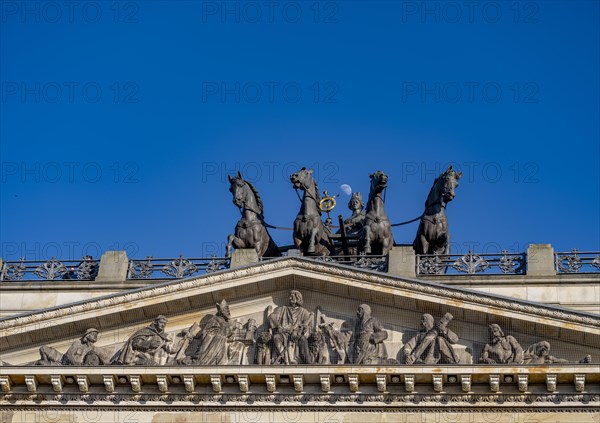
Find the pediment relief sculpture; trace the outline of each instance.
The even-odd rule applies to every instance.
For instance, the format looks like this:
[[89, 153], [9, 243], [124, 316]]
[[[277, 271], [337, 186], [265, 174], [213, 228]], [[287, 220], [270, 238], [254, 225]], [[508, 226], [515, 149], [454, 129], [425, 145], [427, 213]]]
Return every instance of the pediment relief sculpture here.
[[473, 364], [472, 356], [476, 353], [480, 364], [508, 364], [591, 363], [591, 355], [579, 360], [570, 360], [550, 355], [550, 342], [546, 339], [535, 339], [531, 333], [528, 338], [530, 345], [526, 350], [514, 336], [505, 334], [499, 324], [491, 324], [485, 329], [468, 322], [456, 322], [452, 314], [447, 312], [437, 321], [430, 313], [422, 314], [418, 333], [410, 330], [414, 323], [401, 322], [406, 330], [390, 324], [390, 318], [383, 323], [367, 303], [359, 305], [354, 318], [348, 313], [342, 316], [337, 312], [330, 314], [318, 305], [314, 310], [306, 308], [302, 293], [293, 289], [289, 294], [288, 303], [276, 306], [268, 305], [262, 314], [262, 320], [255, 314], [233, 318], [227, 300], [216, 303], [216, 313], [205, 314], [198, 322], [185, 329], [167, 331], [168, 319], [159, 314], [150, 325], [134, 331], [123, 343], [99, 348], [95, 344], [99, 337], [99, 330], [90, 328], [62, 354], [55, 348], [42, 345], [37, 365], [90, 365], [201, 366], [224, 365], [346, 365], [438, 365]]
[[40, 359], [34, 364], [39, 365], [100, 365], [107, 364], [110, 360], [106, 357], [106, 353], [94, 345], [98, 339], [99, 331], [94, 328], [89, 328], [80, 339], [76, 340], [64, 354], [53, 348], [48, 346], [44, 346], [40, 347]]
[[423, 314], [421, 320], [422, 331], [410, 339], [404, 346], [402, 350], [406, 358], [405, 362], [410, 365], [415, 364], [458, 364], [460, 360], [452, 345], [459, 342], [459, 337], [451, 330], [447, 326], [454, 317], [449, 313], [445, 313], [436, 326], [433, 315], [427, 314]]

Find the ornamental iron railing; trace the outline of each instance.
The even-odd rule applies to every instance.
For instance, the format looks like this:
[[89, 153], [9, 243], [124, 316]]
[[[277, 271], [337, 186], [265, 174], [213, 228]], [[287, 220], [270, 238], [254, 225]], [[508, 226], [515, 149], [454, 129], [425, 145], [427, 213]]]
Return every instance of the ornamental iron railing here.
[[377, 271], [382, 272], [388, 272], [388, 255], [349, 255], [347, 256], [322, 256], [308, 257], [316, 261], [334, 263], [351, 266], [357, 268]]
[[0, 271], [0, 281], [16, 282], [21, 281], [45, 281], [68, 280], [94, 280], [98, 273], [99, 265], [99, 261], [87, 256], [80, 260], [57, 260], [55, 256], [50, 260], [44, 261], [26, 260], [22, 258], [18, 261], [11, 261], [3, 262]]
[[[527, 253], [511, 253], [504, 250], [500, 253], [490, 254], [480, 254], [470, 251], [466, 254], [432, 255], [416, 255], [416, 276], [442, 275], [452, 276], [463, 275], [493, 274], [502, 275], [523, 275], [527, 273]], [[85, 281], [95, 280], [100, 267], [100, 261], [87, 256], [79, 260], [59, 260], [55, 257], [47, 261], [27, 260], [10, 261], [2, 262], [0, 268], [0, 282], [20, 282], [80, 280]], [[179, 279], [202, 273], [209, 273], [230, 268], [231, 259], [223, 257], [195, 258], [154, 258], [150, 255], [145, 259], [129, 259], [127, 280], [144, 280]], [[582, 252], [574, 249], [570, 252], [557, 252], [554, 256], [556, 274], [600, 273], [600, 252]], [[388, 273], [388, 255], [338, 255], [336, 256], [304, 256], [306, 258], [320, 262], [341, 264], [356, 268]], [[261, 258], [260, 261], [266, 261], [272, 258]]]
[[462, 255], [451, 254], [447, 255], [417, 255], [416, 266], [416, 271], [417, 275], [461, 275], [459, 274], [473, 275], [482, 273], [493, 274], [522, 275], [526, 273], [526, 269], [527, 257], [525, 253], [509, 253], [505, 249], [499, 254], [477, 254], [470, 251], [466, 254]]
[[572, 249], [571, 252], [559, 252], [555, 253], [555, 264], [557, 273], [561, 274], [568, 273], [596, 273], [600, 272], [600, 252], [580, 252], [576, 249]]
[[192, 258], [188, 259], [181, 256], [175, 259], [169, 258], [155, 258], [149, 256], [144, 260], [130, 260], [128, 271], [128, 279], [178, 279], [188, 277], [198, 273], [210, 273], [229, 268], [230, 262], [230, 258], [219, 258], [215, 257], [205, 258]]
[[[357, 268], [377, 271], [382, 272], [388, 272], [388, 255], [340, 255], [338, 256], [302, 256], [305, 258], [320, 262], [335, 263], [350, 266]], [[266, 261], [274, 259], [274, 257], [262, 257], [259, 261]], [[284, 257], [288, 254], [284, 253]]]

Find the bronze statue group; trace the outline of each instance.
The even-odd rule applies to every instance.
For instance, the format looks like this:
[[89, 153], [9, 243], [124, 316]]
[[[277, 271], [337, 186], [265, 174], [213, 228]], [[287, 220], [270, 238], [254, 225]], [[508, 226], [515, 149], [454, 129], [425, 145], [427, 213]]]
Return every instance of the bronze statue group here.
[[[365, 211], [360, 191], [353, 193], [348, 205], [353, 215], [344, 221], [343, 226], [337, 234], [332, 234], [330, 217], [324, 223], [322, 219], [322, 199], [312, 170], [303, 168], [289, 176], [294, 190], [303, 192], [300, 198], [300, 209], [293, 223], [293, 236], [294, 246], [302, 255], [317, 256], [339, 255], [341, 251], [340, 246], [336, 241], [341, 234], [347, 241], [353, 244], [352, 250], [355, 254], [376, 255], [386, 255], [394, 245], [391, 223], [385, 210], [384, 192], [387, 187], [388, 175], [379, 170], [370, 175], [370, 189]], [[275, 257], [280, 255], [280, 251], [268, 232], [268, 227], [273, 227], [265, 222], [262, 201], [255, 187], [238, 172], [236, 176], [229, 177], [230, 187], [234, 203], [240, 210], [241, 218], [237, 223], [233, 234], [229, 235], [226, 251], [228, 257], [233, 249], [255, 249], [259, 257]], [[417, 254], [449, 254], [450, 238], [445, 210], [446, 206], [454, 197], [462, 172], [457, 172], [450, 166], [435, 180], [427, 198], [423, 214], [415, 220], [420, 220], [419, 226], [413, 245]]]

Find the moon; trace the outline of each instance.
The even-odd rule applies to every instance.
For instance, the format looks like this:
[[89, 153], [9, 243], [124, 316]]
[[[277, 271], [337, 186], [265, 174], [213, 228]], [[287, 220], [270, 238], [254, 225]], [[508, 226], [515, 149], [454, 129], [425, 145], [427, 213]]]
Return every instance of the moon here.
[[342, 184], [340, 187], [340, 188], [344, 194], [349, 195], [351, 195], [352, 191], [352, 187], [347, 184]]

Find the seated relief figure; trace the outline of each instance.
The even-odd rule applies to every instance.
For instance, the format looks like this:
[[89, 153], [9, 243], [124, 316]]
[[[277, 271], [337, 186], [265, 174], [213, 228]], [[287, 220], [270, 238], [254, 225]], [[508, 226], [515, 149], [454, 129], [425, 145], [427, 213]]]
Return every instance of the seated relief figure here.
[[365, 304], [361, 304], [358, 308], [357, 312], [358, 320], [357, 319], [354, 335], [354, 349], [353, 364], [384, 364], [389, 361], [386, 348], [383, 342], [388, 337], [388, 333], [384, 329], [379, 320], [371, 316], [371, 307]]
[[519, 364], [523, 363], [523, 349], [515, 338], [509, 335], [508, 336], [504, 334], [499, 325], [495, 324], [489, 325], [490, 341], [485, 346], [482, 352], [479, 362], [485, 364], [510, 364], [512, 363]]
[[558, 363], [567, 363], [569, 360], [556, 358], [550, 355], [550, 343], [546, 341], [542, 341], [528, 347], [524, 352], [524, 359], [523, 364], [535, 364]]
[[272, 333], [272, 342], [274, 347], [273, 356], [273, 364], [305, 364], [310, 363], [311, 359], [308, 340], [311, 334], [314, 323], [314, 314], [302, 307], [303, 301], [302, 295], [299, 291], [291, 290], [289, 299], [290, 305], [277, 307], [268, 317], [268, 323]]
[[126, 342], [122, 348], [112, 357], [111, 364], [126, 365], [164, 365], [168, 361], [169, 355], [174, 352], [172, 340], [165, 332], [167, 321], [166, 316], [158, 315], [152, 324], [135, 332]]
[[406, 358], [406, 364], [455, 364], [459, 362], [458, 356], [451, 345], [458, 342], [458, 336], [452, 331], [447, 328], [447, 326], [453, 317], [450, 313], [445, 313], [444, 317], [435, 325], [433, 316], [429, 314], [423, 314], [421, 320], [422, 331], [407, 342], [402, 349]]
[[63, 354], [51, 347], [47, 346], [40, 347], [40, 359], [34, 363], [37, 365], [101, 365], [106, 364], [100, 353], [99, 355], [94, 346], [98, 338], [98, 330], [93, 328], [89, 328], [82, 337], [71, 345], [67, 352]]
[[[555, 357], [550, 354], [550, 343], [546, 341], [540, 341], [528, 347], [524, 352], [524, 359], [523, 364], [537, 364], [560, 363], [569, 363], [569, 360]], [[588, 355], [577, 362], [584, 364], [591, 363], [592, 359], [591, 355]]]
[[204, 325], [195, 324], [185, 332], [188, 342], [179, 350], [185, 354], [178, 354], [178, 360], [179, 364], [196, 365], [216, 365], [239, 364], [248, 364], [247, 355], [247, 346], [254, 344], [254, 336], [257, 327], [255, 319], [249, 319], [247, 324], [243, 326], [239, 323], [231, 320], [230, 309], [225, 299], [216, 304], [217, 314], [206, 316]]

